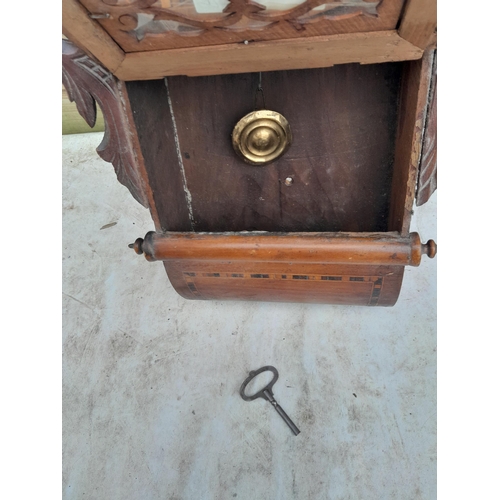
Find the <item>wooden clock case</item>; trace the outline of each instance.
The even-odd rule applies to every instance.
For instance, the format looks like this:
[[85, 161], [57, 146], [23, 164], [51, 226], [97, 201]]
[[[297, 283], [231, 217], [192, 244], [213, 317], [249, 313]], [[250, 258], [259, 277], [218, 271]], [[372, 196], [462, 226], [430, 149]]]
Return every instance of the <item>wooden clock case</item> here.
[[[134, 249], [151, 261], [163, 261], [171, 283], [180, 295], [192, 299], [232, 299], [391, 306], [397, 301], [406, 265], [418, 265], [423, 254], [434, 257], [437, 247], [432, 240], [423, 245], [418, 234], [409, 232], [413, 203], [424, 204], [436, 187], [436, 98], [435, 1], [378, 1], [376, 17], [349, 12], [337, 19], [323, 19], [296, 29], [297, 12], [276, 15], [272, 29], [251, 32], [216, 28], [219, 21], [205, 22], [197, 36], [183, 37], [169, 33], [147, 35], [140, 41], [132, 35], [133, 16], [143, 9], [165, 19], [179, 19], [179, 14], [149, 6], [150, 2], [117, 3], [89, 0], [80, 2], [65, 0], [63, 4], [63, 32], [73, 43], [63, 40], [63, 83], [90, 126], [95, 120], [95, 100], [100, 104], [106, 123], [105, 137], [97, 152], [114, 165], [119, 181], [126, 185], [136, 200], [149, 209], [156, 229], [135, 241]], [[294, 139], [286, 154], [266, 166], [249, 166], [234, 152], [230, 134], [239, 119], [256, 108], [256, 90], [262, 86], [266, 107], [287, 117]], [[252, 1], [231, 2], [227, 13], [245, 18]], [[318, 2], [306, 1], [311, 10]]]

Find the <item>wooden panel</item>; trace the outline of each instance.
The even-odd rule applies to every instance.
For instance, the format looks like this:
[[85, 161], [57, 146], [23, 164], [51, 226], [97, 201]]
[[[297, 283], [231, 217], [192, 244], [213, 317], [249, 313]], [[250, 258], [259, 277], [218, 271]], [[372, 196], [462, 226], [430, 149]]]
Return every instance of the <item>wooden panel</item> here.
[[193, 230], [189, 213], [189, 202], [186, 198], [182, 163], [179, 158], [176, 146], [177, 140], [167, 89], [163, 80], [147, 82], [128, 82], [126, 86], [141, 151], [144, 158], [147, 174], [155, 206], [158, 212], [160, 228], [164, 231], [188, 231]]
[[[262, 10], [263, 6], [243, 0], [231, 0], [221, 14], [199, 15], [189, 2], [185, 2], [173, 9], [163, 9], [156, 5], [151, 5], [154, 1], [130, 2], [113, 2], [98, 0], [81, 0], [83, 4], [90, 12], [109, 17], [99, 19], [99, 23], [126, 52], [141, 52], [167, 49], [238, 43], [248, 40], [254, 41], [277, 40], [349, 33], [383, 31], [395, 29], [400, 18], [404, 0], [373, 0], [357, 6], [340, 6], [337, 1], [329, 3], [329, 8], [322, 11], [312, 10], [326, 4], [325, 0], [306, 0], [295, 8], [283, 11]], [[171, 29], [179, 22], [185, 31], [166, 31], [161, 22], [170, 22]], [[138, 14], [149, 19], [146, 25], [141, 19], [141, 28], [137, 29], [139, 25]], [[251, 28], [251, 22], [257, 22], [258, 26]]]
[[437, 0], [407, 0], [407, 2], [399, 29], [400, 36], [416, 46], [425, 49], [435, 42], [435, 37], [437, 22]]
[[434, 53], [431, 51], [426, 53], [422, 60], [406, 63], [401, 86], [401, 99], [399, 113], [391, 199], [388, 231], [397, 231], [404, 235], [408, 235], [415, 195], [417, 174], [422, 145], [422, 133], [424, 125]]
[[396, 266], [352, 266], [325, 264], [313, 264], [298, 266], [293, 264], [257, 263], [241, 262], [240, 263], [193, 261], [174, 261], [164, 262], [169, 279], [178, 293], [188, 299], [231, 300], [252, 300], [276, 302], [323, 303], [344, 305], [381, 306], [393, 306], [399, 295], [404, 271], [404, 267]]
[[247, 45], [239, 43], [195, 48], [164, 50], [127, 54], [120, 67], [115, 71], [115, 75], [123, 81], [157, 79], [172, 75], [199, 76], [310, 68], [322, 68], [334, 65], [357, 62], [367, 64], [420, 59], [424, 51], [400, 37], [396, 31], [377, 32], [313, 37], [305, 39], [280, 40], [269, 42], [251, 42]]
[[[263, 167], [253, 167], [240, 160], [234, 152], [230, 139], [233, 127], [238, 120], [253, 109], [255, 90], [258, 84], [258, 74], [232, 75], [198, 78], [176, 77], [167, 80], [177, 125], [180, 154], [188, 188], [192, 198], [193, 228], [197, 231], [382, 231], [386, 230], [393, 161], [401, 64], [386, 64], [369, 66], [347, 65], [318, 70], [263, 73], [262, 80], [267, 108], [280, 112], [289, 120], [294, 140], [289, 150], [281, 159]], [[283, 181], [291, 176], [294, 184], [287, 186]], [[165, 169], [164, 164], [160, 162], [154, 169]], [[161, 96], [150, 96], [157, 103]], [[163, 212], [160, 217], [167, 218], [169, 213]], [[176, 196], [170, 188], [171, 196]]]
[[121, 49], [99, 24], [95, 22], [88, 17], [88, 12], [80, 4], [77, 0], [62, 0], [62, 17], [63, 33], [65, 36], [88, 54], [93, 56], [98, 60], [111, 72], [115, 72], [124, 59], [125, 54]]
[[437, 81], [436, 58], [435, 56], [430, 92], [429, 106], [428, 108], [423, 141], [417, 189], [416, 205], [420, 206], [427, 202], [433, 193], [437, 188]]

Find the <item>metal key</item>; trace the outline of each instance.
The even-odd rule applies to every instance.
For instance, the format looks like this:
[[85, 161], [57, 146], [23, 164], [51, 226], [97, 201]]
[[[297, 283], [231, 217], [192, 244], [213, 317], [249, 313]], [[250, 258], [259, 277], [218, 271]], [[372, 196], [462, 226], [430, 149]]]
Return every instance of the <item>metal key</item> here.
[[[265, 366], [255, 371], [251, 371], [243, 383], [240, 388], [240, 394], [244, 401], [251, 401], [260, 397], [271, 403], [279, 414], [287, 424], [296, 437], [300, 432], [300, 431], [277, 402], [274, 398], [273, 394], [272, 387], [278, 379], [279, 375], [277, 369], [272, 366]], [[253, 378], [265, 371], [269, 371], [273, 372], [274, 376], [271, 382], [261, 390], [251, 396], [246, 396], [245, 391], [246, 387]]]

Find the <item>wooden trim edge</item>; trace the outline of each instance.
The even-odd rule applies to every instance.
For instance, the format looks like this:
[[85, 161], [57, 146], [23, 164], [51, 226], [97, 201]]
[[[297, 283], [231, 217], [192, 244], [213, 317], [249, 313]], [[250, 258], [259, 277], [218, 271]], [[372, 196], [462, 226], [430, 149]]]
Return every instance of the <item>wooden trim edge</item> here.
[[437, 0], [407, 0], [407, 4], [404, 10], [398, 31], [399, 36], [416, 46], [424, 50], [429, 48], [436, 43], [437, 13]]
[[428, 95], [432, 72], [433, 52], [425, 52], [424, 57], [419, 61], [407, 63], [403, 76], [400, 108], [396, 141], [392, 187], [391, 203], [389, 215], [389, 231], [399, 231], [403, 237], [409, 234], [411, 218], [417, 182], [417, 178], [422, 146], [422, 136], [428, 101]]
[[128, 136], [128, 140], [132, 147], [131, 152], [136, 162], [137, 170], [140, 176], [143, 191], [147, 199], [149, 208], [155, 227], [157, 231], [161, 230], [161, 225], [153, 194], [144, 160], [137, 130], [133, 117], [133, 112], [126, 87], [124, 82], [117, 80], [117, 86], [124, 114], [124, 123], [126, 132]]
[[131, 53], [127, 53], [120, 65], [114, 72], [115, 76], [124, 81], [160, 79], [164, 77], [177, 75], [198, 76], [284, 70], [319, 68], [348, 63], [369, 64], [420, 59], [424, 51], [404, 39], [395, 30], [385, 31], [312, 37], [304, 39], [296, 39], [243, 43]]
[[88, 12], [80, 3], [75, 0], [62, 0], [62, 33], [72, 42], [89, 55], [95, 58], [107, 68], [110, 72], [114, 73], [119, 67], [125, 58], [125, 53], [119, 46], [98, 23], [89, 18]]

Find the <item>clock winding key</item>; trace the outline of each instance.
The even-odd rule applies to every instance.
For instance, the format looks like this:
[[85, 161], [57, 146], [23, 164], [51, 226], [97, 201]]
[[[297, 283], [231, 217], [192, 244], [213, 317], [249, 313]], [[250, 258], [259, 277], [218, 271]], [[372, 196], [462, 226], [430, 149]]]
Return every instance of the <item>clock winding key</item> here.
[[[246, 401], [251, 401], [260, 397], [270, 402], [278, 413], [287, 424], [296, 437], [300, 432], [300, 431], [277, 402], [274, 398], [272, 387], [278, 379], [279, 375], [277, 369], [272, 366], [265, 366], [255, 371], [251, 371], [249, 375], [242, 384], [240, 388], [240, 396]], [[274, 376], [270, 383], [261, 390], [251, 396], [246, 396], [245, 391], [246, 387], [253, 378], [265, 371], [271, 371], [274, 375]]]

